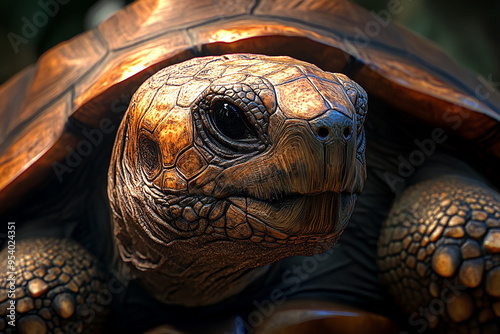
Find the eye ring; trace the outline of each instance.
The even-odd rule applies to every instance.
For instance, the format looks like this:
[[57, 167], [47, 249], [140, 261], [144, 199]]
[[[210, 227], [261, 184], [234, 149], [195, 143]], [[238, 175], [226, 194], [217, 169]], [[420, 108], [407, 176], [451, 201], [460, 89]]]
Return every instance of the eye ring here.
[[263, 152], [269, 146], [268, 135], [268, 125], [270, 112], [260, 98], [259, 94], [269, 94], [267, 90], [263, 93], [261, 86], [253, 87], [245, 83], [235, 83], [213, 84], [203, 92], [192, 106], [193, 122], [202, 145], [217, 157], [229, 161]]
[[255, 131], [249, 123], [245, 114], [240, 108], [226, 101], [217, 101], [211, 105], [209, 113], [212, 124], [221, 135], [225, 136], [228, 140], [240, 142], [252, 141], [252, 140], [257, 138]]
[[203, 108], [202, 117], [208, 135], [218, 145], [210, 145], [220, 153], [229, 156], [236, 154], [255, 152], [262, 144], [256, 128], [252, 126], [249, 120], [248, 111], [242, 108], [232, 101], [230, 97], [226, 96], [221, 96], [213, 95], [209, 97], [209, 103]]

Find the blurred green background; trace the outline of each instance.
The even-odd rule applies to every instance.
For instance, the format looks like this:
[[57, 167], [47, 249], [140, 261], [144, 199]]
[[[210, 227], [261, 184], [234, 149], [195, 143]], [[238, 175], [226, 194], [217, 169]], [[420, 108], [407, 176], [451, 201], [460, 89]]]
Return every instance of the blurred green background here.
[[[500, 84], [500, 22], [498, 18], [500, 11], [500, 2], [492, 0], [464, 1], [398, 0], [356, 0], [355, 2], [376, 13], [388, 8], [389, 3], [399, 2], [403, 9], [400, 14], [393, 16], [395, 21], [424, 36], [438, 44], [460, 63], [491, 81], [499, 88]], [[57, 11], [54, 6], [46, 7], [55, 14], [49, 15], [46, 24], [40, 26], [30, 39], [23, 40], [17, 39], [14, 34], [22, 38], [26, 20], [31, 22], [41, 9], [41, 3], [54, 3], [56, 0], [0, 0], [0, 84], [8, 79], [21, 69], [34, 62], [42, 53], [56, 44], [72, 37], [94, 25], [107, 14], [132, 1], [129, 0], [57, 0], [58, 6]], [[37, 19], [43, 21], [43, 17], [38, 15]], [[13, 48], [13, 43], [18, 45]]]

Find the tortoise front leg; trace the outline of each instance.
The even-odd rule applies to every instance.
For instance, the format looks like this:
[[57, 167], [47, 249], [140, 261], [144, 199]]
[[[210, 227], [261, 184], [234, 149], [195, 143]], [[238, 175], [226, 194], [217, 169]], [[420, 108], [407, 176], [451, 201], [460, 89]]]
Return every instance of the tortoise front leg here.
[[97, 266], [97, 261], [93, 256], [74, 241], [67, 239], [44, 238], [23, 240], [15, 244], [15, 263], [12, 269], [13, 275], [9, 273], [8, 262], [8, 249], [4, 249], [0, 254], [0, 263], [2, 267], [0, 274], [0, 332], [7, 333], [70, 333], [95, 332], [102, 324], [110, 300], [110, 296], [104, 276]]
[[470, 177], [454, 176], [444, 176], [439, 178], [421, 182], [407, 189], [395, 202], [381, 232], [378, 254], [378, 266], [382, 273], [381, 278], [403, 310], [409, 314], [408, 323], [411, 332], [420, 333], [427, 329], [438, 328], [440, 332], [463, 333], [500, 333], [500, 195], [483, 183]]

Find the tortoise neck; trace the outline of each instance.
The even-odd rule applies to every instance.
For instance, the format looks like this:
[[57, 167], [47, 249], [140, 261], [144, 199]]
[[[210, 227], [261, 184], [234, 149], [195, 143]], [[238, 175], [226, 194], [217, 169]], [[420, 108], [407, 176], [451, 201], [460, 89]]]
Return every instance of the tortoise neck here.
[[[210, 303], [209, 304], [213, 304], [226, 301], [230, 302], [232, 298], [233, 298], [251, 286], [257, 284], [264, 279], [272, 266], [272, 264], [252, 269], [246, 274], [238, 281], [232, 283], [228, 281], [227, 287], [220, 290], [215, 301]], [[202, 305], [194, 305], [197, 306], [204, 306], [208, 304]]]
[[265, 274], [268, 272], [271, 265], [238, 271], [237, 269], [229, 275], [212, 273], [209, 275], [200, 275], [188, 277], [174, 273], [169, 273], [168, 268], [164, 267], [160, 270], [160, 275], [150, 275], [153, 273], [139, 271], [132, 267], [132, 276], [138, 280], [149, 292], [153, 297], [166, 304], [176, 305], [180, 305], [188, 307], [198, 307], [207, 306], [227, 301], [230, 303], [231, 299], [252, 285], [257, 284], [260, 280], [265, 279]]

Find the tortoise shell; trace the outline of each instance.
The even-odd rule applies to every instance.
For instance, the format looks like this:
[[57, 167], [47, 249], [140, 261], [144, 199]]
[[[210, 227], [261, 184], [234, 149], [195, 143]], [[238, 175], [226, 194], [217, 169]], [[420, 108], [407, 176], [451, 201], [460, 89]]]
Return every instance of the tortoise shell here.
[[63, 161], [70, 149], [75, 149], [82, 138], [68, 127], [69, 122], [79, 122], [89, 128], [109, 127], [108, 121], [118, 121], [133, 92], [148, 77], [163, 67], [198, 56], [245, 52], [270, 55], [286, 55], [315, 64], [324, 70], [345, 73], [362, 86], [369, 94], [384, 101], [398, 110], [435, 127], [439, 127], [473, 143], [478, 157], [492, 162], [485, 165], [492, 171], [499, 165], [500, 149], [500, 94], [488, 83], [463, 69], [433, 45], [391, 22], [385, 28], [367, 11], [345, 0], [318, 0], [299, 1], [269, 0], [215, 1], [206, 0], [174, 1], [140, 0], [125, 8], [93, 30], [82, 34], [47, 51], [36, 64], [25, 69], [0, 87], [0, 114], [2, 130], [0, 136], [0, 200], [4, 211], [18, 202], [28, 191], [53, 175], [53, 162]]

